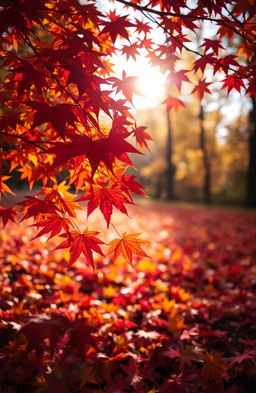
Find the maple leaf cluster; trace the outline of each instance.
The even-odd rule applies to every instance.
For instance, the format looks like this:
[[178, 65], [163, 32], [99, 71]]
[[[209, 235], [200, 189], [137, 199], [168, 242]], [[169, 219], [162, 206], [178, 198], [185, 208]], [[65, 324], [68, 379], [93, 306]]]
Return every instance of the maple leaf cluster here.
[[[54, 254], [48, 250], [58, 245], [55, 237], [47, 241], [45, 236], [30, 240], [34, 233], [34, 227], [22, 226], [18, 232], [15, 224], [10, 221], [0, 235], [0, 385], [3, 392], [14, 393], [114, 393], [167, 393], [171, 392], [186, 393], [216, 392], [229, 393], [251, 393], [256, 379], [255, 279], [256, 235], [255, 223], [256, 215], [236, 212], [165, 206], [167, 205], [149, 205], [146, 218], [142, 209], [132, 207], [133, 223], [117, 214], [119, 226], [130, 231], [136, 222], [136, 231], [140, 230], [157, 239], [151, 248], [151, 256], [139, 255], [132, 270], [121, 254], [110, 265], [99, 252], [94, 272], [82, 262], [68, 268], [67, 254], [60, 249]], [[117, 253], [137, 236], [126, 235], [116, 248]], [[83, 238], [75, 238], [73, 252], [77, 252], [75, 243], [84, 242]], [[94, 233], [86, 233], [97, 249], [97, 243], [93, 242]], [[64, 241], [71, 241], [66, 236]]]
[[[125, 101], [132, 101], [132, 93], [135, 77], [128, 77], [121, 81], [113, 77], [109, 61], [117, 36], [121, 36], [127, 40], [129, 36], [127, 28], [133, 26], [125, 16], [109, 15], [109, 21], [104, 20], [107, 16], [100, 12], [95, 2], [82, 4], [70, 0], [58, 1], [5, 1], [0, 8], [0, 20], [2, 37], [0, 41], [1, 65], [2, 65], [0, 95], [4, 108], [1, 112], [1, 128], [0, 132], [2, 157], [1, 177], [0, 194], [13, 192], [6, 183], [11, 177], [2, 173], [19, 174], [21, 180], [26, 180], [31, 189], [35, 184], [42, 188], [38, 193], [27, 197], [16, 206], [1, 207], [0, 215], [5, 226], [8, 220], [15, 221], [18, 214], [22, 219], [33, 218], [35, 227], [39, 230], [37, 237], [47, 235], [49, 239], [58, 235], [66, 240], [58, 245], [57, 249], [65, 247], [69, 249], [71, 265], [83, 254], [88, 263], [94, 266], [94, 252], [103, 256], [101, 246], [104, 242], [98, 238], [99, 232], [87, 229], [77, 229], [77, 211], [80, 207], [77, 201], [88, 201], [88, 217], [96, 208], [100, 209], [109, 228], [113, 208], [119, 209], [122, 213], [127, 214], [126, 204], [133, 204], [133, 193], [143, 195], [143, 187], [135, 180], [135, 176], [124, 172], [133, 165], [128, 153], [142, 154], [127, 138], [135, 135], [138, 147], [145, 148], [150, 137], [143, 127], [137, 127]], [[133, 251], [138, 252], [137, 244], [142, 244], [135, 236], [133, 241], [127, 243], [133, 250], [129, 251], [127, 260], [131, 263]], [[117, 99], [111, 95], [110, 86], [124, 93], [125, 99]], [[83, 195], [77, 200], [78, 191]], [[102, 120], [103, 112], [108, 120]], [[69, 192], [72, 187], [76, 194]], [[120, 242], [125, 242], [121, 236]]]
[[[133, 205], [133, 194], [144, 195], [143, 189], [132, 175], [125, 172], [133, 166], [130, 154], [139, 154], [148, 148], [149, 135], [144, 126], [137, 126], [132, 114], [133, 95], [138, 92], [136, 75], [129, 75], [125, 70], [120, 76], [114, 73], [113, 62], [116, 54], [135, 59], [144, 52], [152, 66], [158, 66], [166, 75], [167, 84], [175, 91], [168, 95], [164, 101], [168, 111], [185, 105], [180, 94], [185, 86], [202, 100], [206, 94], [210, 94], [212, 86], [211, 77], [218, 73], [223, 87], [228, 93], [235, 90], [253, 95], [256, 87], [255, 64], [255, 1], [213, 1], [199, 0], [193, 3], [183, 0], [172, 2], [167, 0], [137, 1], [114, 0], [106, 8], [95, 0], [82, 2], [71, 0], [3, 0], [0, 6], [0, 60], [1, 64], [0, 81], [0, 134], [1, 146], [0, 195], [11, 192], [12, 178], [17, 176], [31, 187], [35, 185], [41, 189], [39, 194], [28, 197], [17, 206], [2, 206], [0, 212], [4, 226], [9, 220], [14, 221], [22, 212], [24, 218], [32, 217], [40, 235], [47, 234], [50, 238], [59, 235], [65, 239], [60, 246], [70, 248], [70, 263], [74, 263], [81, 253], [87, 256], [87, 261], [93, 265], [93, 251], [101, 255], [99, 234], [93, 228], [78, 230], [76, 225], [77, 197], [69, 191], [76, 191], [81, 200], [88, 201], [88, 216], [96, 209], [100, 209], [109, 228], [113, 207], [127, 215], [126, 205]], [[111, 248], [115, 255], [122, 249], [131, 263], [131, 250], [141, 244], [137, 237], [126, 238], [129, 234], [119, 238], [122, 243], [112, 243]], [[193, 43], [201, 26], [210, 22], [214, 27], [214, 38], [204, 38], [200, 48], [194, 48]], [[183, 55], [191, 51], [196, 58], [191, 68], [181, 67]], [[162, 33], [163, 39], [155, 43], [152, 33], [157, 27]], [[201, 76], [195, 84], [195, 74]]]

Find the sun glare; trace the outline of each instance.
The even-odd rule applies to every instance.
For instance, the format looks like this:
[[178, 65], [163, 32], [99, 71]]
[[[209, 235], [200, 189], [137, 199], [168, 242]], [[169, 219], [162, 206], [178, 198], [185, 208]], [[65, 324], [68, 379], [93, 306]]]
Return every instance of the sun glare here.
[[165, 95], [165, 78], [164, 74], [160, 72], [159, 67], [153, 67], [149, 65], [148, 59], [142, 56], [138, 56], [135, 61], [131, 59], [127, 61], [124, 56], [117, 56], [115, 64], [115, 68], [116, 74], [118, 78], [122, 78], [123, 70], [126, 73], [127, 77], [132, 76], [137, 77], [136, 94], [133, 95], [133, 103], [134, 109], [144, 109], [157, 106], [161, 104], [164, 99]]
[[141, 69], [138, 75], [138, 89], [142, 96], [136, 97], [136, 101], [137, 105], [141, 108], [151, 107], [157, 105], [159, 105], [164, 98], [164, 92], [165, 78], [163, 74], [155, 67], [150, 67]]
[[164, 100], [165, 84], [165, 77], [160, 71], [158, 67], [152, 67], [148, 64], [148, 60], [143, 57], [138, 57], [136, 61], [128, 61], [124, 62], [119, 58], [115, 68], [120, 72], [124, 69], [129, 76], [138, 76], [137, 91], [139, 94], [134, 94], [133, 99], [133, 104], [136, 109], [144, 109], [156, 106], [160, 104]]

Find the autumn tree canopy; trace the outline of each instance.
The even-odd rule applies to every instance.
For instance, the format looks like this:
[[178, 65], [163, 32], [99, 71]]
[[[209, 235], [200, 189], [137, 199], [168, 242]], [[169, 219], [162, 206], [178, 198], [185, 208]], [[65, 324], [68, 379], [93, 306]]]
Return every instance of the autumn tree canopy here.
[[[116, 54], [135, 59], [140, 55], [146, 56], [152, 65], [159, 66], [174, 94], [167, 96], [165, 102], [168, 111], [185, 105], [181, 95], [184, 85], [189, 93], [198, 96], [200, 100], [217, 88], [226, 90], [228, 94], [235, 91], [252, 97], [256, 92], [255, 39], [255, 0], [234, 1], [200, 0], [193, 2], [185, 0], [172, 1], [168, 0], [133, 1], [115, 0], [110, 2], [65, 0], [2, 0], [0, 8], [0, 20], [1, 38], [0, 44], [1, 66], [0, 81], [1, 107], [0, 134], [1, 146], [0, 193], [13, 193], [8, 183], [14, 174], [19, 173], [20, 179], [25, 179], [31, 188], [38, 179], [42, 187], [37, 194], [27, 197], [16, 206], [6, 208], [2, 206], [0, 212], [4, 224], [9, 220], [15, 220], [18, 213], [22, 213], [21, 218], [33, 218], [39, 236], [45, 234], [50, 237], [60, 235], [59, 248], [69, 248], [71, 264], [83, 253], [88, 261], [93, 266], [93, 251], [102, 255], [100, 234], [92, 228], [79, 231], [76, 225], [76, 210], [80, 208], [78, 201], [88, 201], [87, 210], [88, 216], [96, 209], [100, 209], [108, 227], [111, 222], [113, 207], [127, 215], [127, 206], [133, 203], [133, 194], [144, 195], [143, 187], [137, 182], [134, 175], [127, 174], [127, 169], [133, 166], [129, 153], [142, 154], [150, 137], [144, 126], [137, 125], [132, 113], [133, 94], [137, 94], [136, 75], [129, 75], [125, 71], [119, 76], [113, 71]], [[124, 234], [119, 238], [110, 243], [109, 252], [116, 256], [121, 253], [130, 263], [134, 254], [143, 256], [142, 246], [146, 243], [135, 234]], [[181, 60], [188, 51], [197, 56], [192, 68], [186, 69]], [[204, 27], [206, 34], [200, 47], [195, 44], [198, 31]], [[82, 194], [79, 198], [69, 191], [71, 187]], [[158, 41], [152, 34], [156, 29], [160, 31]], [[194, 74], [200, 75], [195, 84]]]

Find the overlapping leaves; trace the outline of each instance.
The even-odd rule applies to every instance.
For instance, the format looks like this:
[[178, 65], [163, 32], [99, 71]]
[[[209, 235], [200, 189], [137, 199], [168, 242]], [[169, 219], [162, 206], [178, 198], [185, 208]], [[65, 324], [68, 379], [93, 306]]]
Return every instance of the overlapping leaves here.
[[[113, 206], [127, 214], [126, 205], [133, 203], [133, 193], [145, 194], [133, 175], [119, 174], [132, 164], [130, 153], [140, 153], [133, 144], [132, 137], [139, 149], [148, 149], [148, 143], [151, 139], [145, 127], [136, 124], [130, 108], [133, 104], [134, 94], [140, 94], [137, 77], [124, 70], [115, 72], [114, 59], [119, 55], [138, 61], [139, 55], [145, 55], [151, 64], [166, 74], [167, 94], [163, 102], [166, 106], [167, 111], [185, 106], [182, 97], [184, 86], [189, 88], [188, 94], [197, 95], [201, 101], [214, 87], [214, 77], [217, 72], [223, 88], [229, 93], [235, 91], [255, 95], [255, 67], [253, 63], [255, 56], [255, 8], [252, 1], [213, 2], [198, 0], [193, 7], [185, 0], [174, 2], [153, 0], [145, 4], [141, 1], [129, 2], [122, 0], [116, 0], [113, 7], [100, 8], [97, 1], [83, 2], [68, 0], [17, 1], [2, 1], [0, 9], [0, 53], [1, 59], [0, 90], [1, 102], [0, 125], [1, 153], [0, 194], [13, 194], [11, 182], [18, 172], [21, 181], [26, 180], [30, 188], [40, 185], [43, 194], [30, 196], [20, 203], [18, 211], [16, 206], [1, 206], [0, 214], [4, 225], [9, 221], [13, 221], [19, 212], [26, 218], [33, 218], [40, 234], [53, 236], [74, 231], [77, 205], [75, 201], [76, 196], [67, 196], [66, 191], [74, 186], [77, 192], [87, 190], [83, 199], [88, 201], [88, 213], [99, 207], [109, 227], [112, 216]], [[215, 36], [204, 36], [196, 49], [191, 43], [198, 38], [198, 29], [210, 21], [215, 27]], [[59, 186], [64, 178], [66, 190], [62, 196], [60, 192], [49, 193], [49, 188]], [[193, 52], [193, 64], [185, 66], [182, 57], [189, 52]], [[153, 35], [155, 28], [159, 28], [164, 38], [158, 42]]]
[[[105, 247], [96, 241], [94, 232], [87, 231], [83, 233], [73, 232], [70, 237], [65, 234], [63, 245], [72, 251], [69, 256], [61, 247], [54, 253], [49, 252], [49, 248], [58, 247], [55, 237], [47, 240], [47, 235], [30, 241], [35, 231], [32, 227], [19, 226], [19, 234], [16, 225], [10, 222], [0, 234], [0, 255], [2, 259], [0, 279], [0, 335], [1, 367], [0, 378], [1, 388], [12, 393], [31, 392], [36, 393], [57, 391], [75, 393], [78, 388], [86, 392], [112, 392], [116, 390], [126, 393], [155, 391], [165, 393], [172, 391], [191, 393], [218, 391], [225, 393], [250, 393], [255, 377], [255, 307], [253, 303], [254, 287], [255, 241], [255, 214], [208, 209], [148, 204], [146, 217], [138, 207], [132, 211], [137, 220], [136, 225], [122, 215], [118, 216], [119, 224], [128, 231], [141, 229], [150, 237], [159, 235], [151, 247], [150, 258], [141, 253], [133, 259], [133, 270], [125, 261], [128, 244], [138, 250], [141, 244], [139, 236], [124, 235], [118, 242], [112, 241], [113, 250], [121, 251], [115, 262], [107, 263], [97, 247]], [[84, 262], [69, 266], [69, 258], [80, 252], [87, 259], [90, 251], [98, 250], [94, 273]], [[94, 220], [100, 219], [96, 213]]]

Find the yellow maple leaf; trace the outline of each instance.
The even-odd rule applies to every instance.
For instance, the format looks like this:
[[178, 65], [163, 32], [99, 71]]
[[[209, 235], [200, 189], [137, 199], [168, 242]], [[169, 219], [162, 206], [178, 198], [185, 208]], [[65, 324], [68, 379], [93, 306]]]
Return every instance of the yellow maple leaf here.
[[113, 258], [114, 260], [121, 254], [128, 263], [132, 264], [133, 259], [133, 255], [144, 256], [142, 257], [147, 257], [147, 254], [142, 250], [141, 246], [148, 244], [149, 244], [149, 242], [145, 240], [137, 238], [140, 234], [141, 233], [130, 234], [126, 234], [126, 231], [122, 236], [121, 238], [112, 240], [109, 244], [110, 247], [107, 255], [113, 254]]

